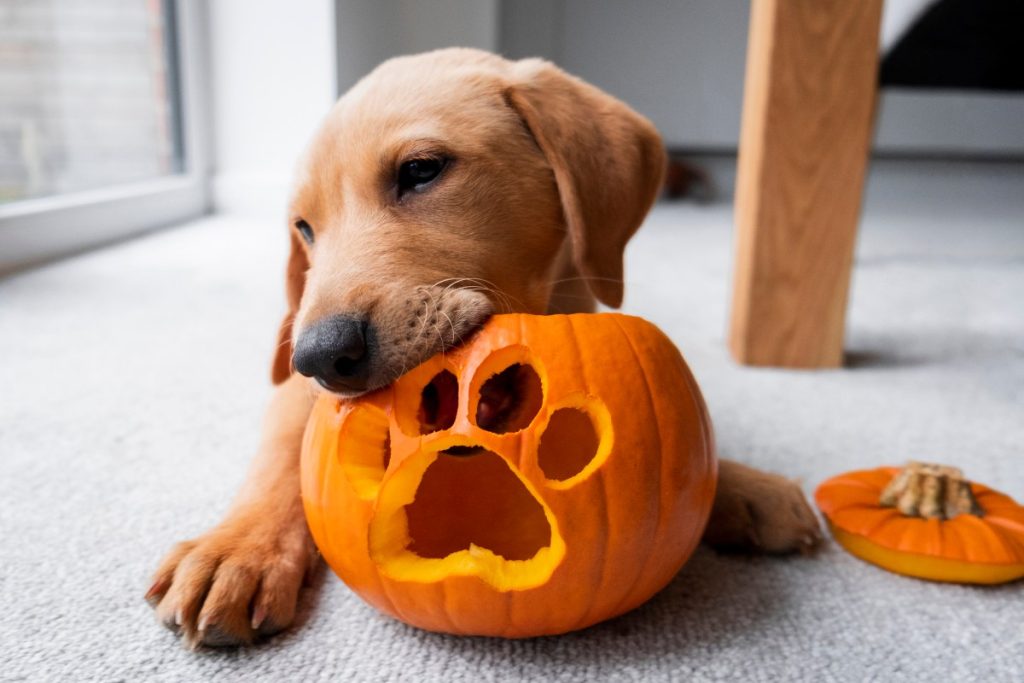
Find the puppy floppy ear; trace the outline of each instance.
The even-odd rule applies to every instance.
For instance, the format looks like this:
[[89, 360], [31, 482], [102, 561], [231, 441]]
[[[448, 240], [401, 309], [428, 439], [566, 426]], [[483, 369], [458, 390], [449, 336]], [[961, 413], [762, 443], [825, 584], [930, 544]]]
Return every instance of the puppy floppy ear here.
[[512, 64], [512, 76], [505, 92], [506, 100], [521, 117], [553, 170], [577, 268], [592, 292], [603, 303], [612, 307], [620, 307], [623, 297], [623, 253], [627, 242], [640, 225], [659, 192], [666, 162], [666, 155], [659, 135], [651, 122], [620, 101], [543, 60], [527, 59]]
[[278, 334], [278, 340], [272, 366], [272, 380], [275, 385], [285, 381], [293, 373], [292, 360], [292, 327], [299, 307], [305, 284], [306, 274], [309, 268], [309, 260], [299, 237], [294, 230], [290, 230], [290, 251], [286, 271], [286, 297], [288, 312], [282, 321]]

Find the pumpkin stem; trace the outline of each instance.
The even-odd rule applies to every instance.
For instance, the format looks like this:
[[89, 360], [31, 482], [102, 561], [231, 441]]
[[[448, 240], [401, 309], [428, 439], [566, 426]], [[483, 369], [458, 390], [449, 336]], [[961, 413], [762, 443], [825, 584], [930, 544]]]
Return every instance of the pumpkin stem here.
[[958, 468], [929, 463], [911, 461], [890, 482], [882, 492], [880, 502], [882, 506], [897, 508], [902, 515], [932, 519], [948, 519], [961, 514], [983, 516], [983, 510], [974, 496], [969, 481], [964, 478], [962, 471]]

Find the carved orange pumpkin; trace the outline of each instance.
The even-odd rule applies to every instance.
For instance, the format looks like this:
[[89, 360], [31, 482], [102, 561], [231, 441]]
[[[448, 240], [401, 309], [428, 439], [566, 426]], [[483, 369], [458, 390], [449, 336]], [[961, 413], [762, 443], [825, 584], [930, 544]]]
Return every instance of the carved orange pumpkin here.
[[677, 349], [656, 327], [638, 318], [612, 314], [560, 316], [497, 315], [465, 345], [451, 353], [431, 358], [387, 388], [350, 403], [324, 395], [316, 404], [306, 432], [302, 462], [302, 495], [312, 535], [331, 568], [360, 596], [385, 613], [424, 629], [462, 634], [525, 637], [576, 630], [635, 608], [651, 597], [675, 575], [697, 545], [712, 505], [717, 472], [710, 422], [699, 389]]
[[980, 484], [967, 482], [956, 468], [912, 462], [905, 468], [886, 467], [843, 474], [823, 482], [815, 493], [816, 502], [827, 519], [834, 539], [854, 555], [896, 573], [937, 581], [984, 584], [1004, 583], [1024, 576], [1024, 508], [1009, 497]]

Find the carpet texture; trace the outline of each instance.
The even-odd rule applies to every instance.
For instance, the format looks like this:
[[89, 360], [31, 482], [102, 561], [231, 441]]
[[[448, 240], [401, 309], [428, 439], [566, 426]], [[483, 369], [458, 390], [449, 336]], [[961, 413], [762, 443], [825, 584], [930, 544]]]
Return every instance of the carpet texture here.
[[[199, 533], [217, 520], [242, 478], [256, 443], [261, 410], [269, 394], [268, 363], [282, 305], [283, 226], [216, 217], [22, 274], [0, 285], [0, 680], [278, 681], [283, 680], [465, 680], [1024, 681], [1024, 587], [977, 588], [932, 584], [892, 575], [856, 560], [830, 543], [814, 558], [737, 557], [700, 550], [670, 586], [645, 606], [616, 620], [567, 636], [515, 642], [442, 636], [415, 630], [373, 612], [326, 571], [318, 595], [305, 594], [299, 626], [264, 644], [244, 650], [188, 652], [156, 622], [142, 598], [150, 573], [173, 542]], [[730, 207], [659, 206], [629, 251], [626, 311], [655, 320], [680, 345], [707, 395], [722, 455], [802, 479], [808, 492], [824, 478], [845, 470], [922, 458], [962, 465], [968, 475], [1024, 500], [1024, 206], [1019, 169], [1007, 169], [985, 185], [951, 171], [945, 178], [874, 181], [858, 255], [848, 332], [849, 366], [841, 371], [803, 372], [740, 368], [729, 360], [724, 347], [731, 254]], [[974, 204], [962, 198], [973, 187]]]

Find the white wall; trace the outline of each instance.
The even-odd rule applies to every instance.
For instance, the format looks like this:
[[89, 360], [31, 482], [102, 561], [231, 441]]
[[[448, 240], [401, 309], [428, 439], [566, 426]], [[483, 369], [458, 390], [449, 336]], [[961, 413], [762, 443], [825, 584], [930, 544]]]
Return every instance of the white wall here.
[[297, 158], [336, 96], [334, 0], [217, 0], [208, 3], [212, 70], [211, 85], [213, 103], [214, 153], [213, 201], [216, 210], [285, 217], [287, 191]]
[[394, 56], [453, 46], [474, 47], [494, 51], [498, 50], [499, 0], [337, 0], [338, 71], [339, 92], [343, 92], [379, 63]]
[[[502, 0], [501, 48], [510, 57], [542, 55], [626, 101], [653, 120], [670, 146], [694, 150], [734, 151], [738, 142], [750, 0]], [[1024, 95], [899, 89], [887, 88], [881, 96], [875, 150], [886, 153], [1024, 156]], [[886, 0], [881, 30], [882, 42], [891, 44], [933, 0]]]
[[392, 56], [453, 45], [473, 46], [495, 51], [498, 44], [498, 0], [217, 0], [208, 3], [211, 48], [214, 140], [214, 205], [216, 210], [264, 216], [284, 216], [289, 188], [297, 159], [339, 92], [343, 92], [380, 62]]
[[[453, 45], [473, 46], [500, 51], [510, 57], [545, 56], [630, 103], [655, 121], [669, 145], [694, 150], [734, 150], [738, 139], [750, 0], [375, 0], [215, 0], [209, 6], [215, 153], [214, 205], [219, 209], [282, 217], [295, 161], [335, 97], [387, 57]], [[1021, 95], [889, 90], [881, 100], [876, 149], [887, 152], [1024, 155], [1024, 99]], [[883, 32], [889, 39], [928, 0], [888, 0]]]
[[670, 144], [703, 148], [735, 147], [738, 134], [742, 99], [746, 41], [750, 7], [749, 0], [646, 0], [642, 4], [625, 0], [566, 0], [560, 61], [565, 68], [625, 99], [651, 118]]

